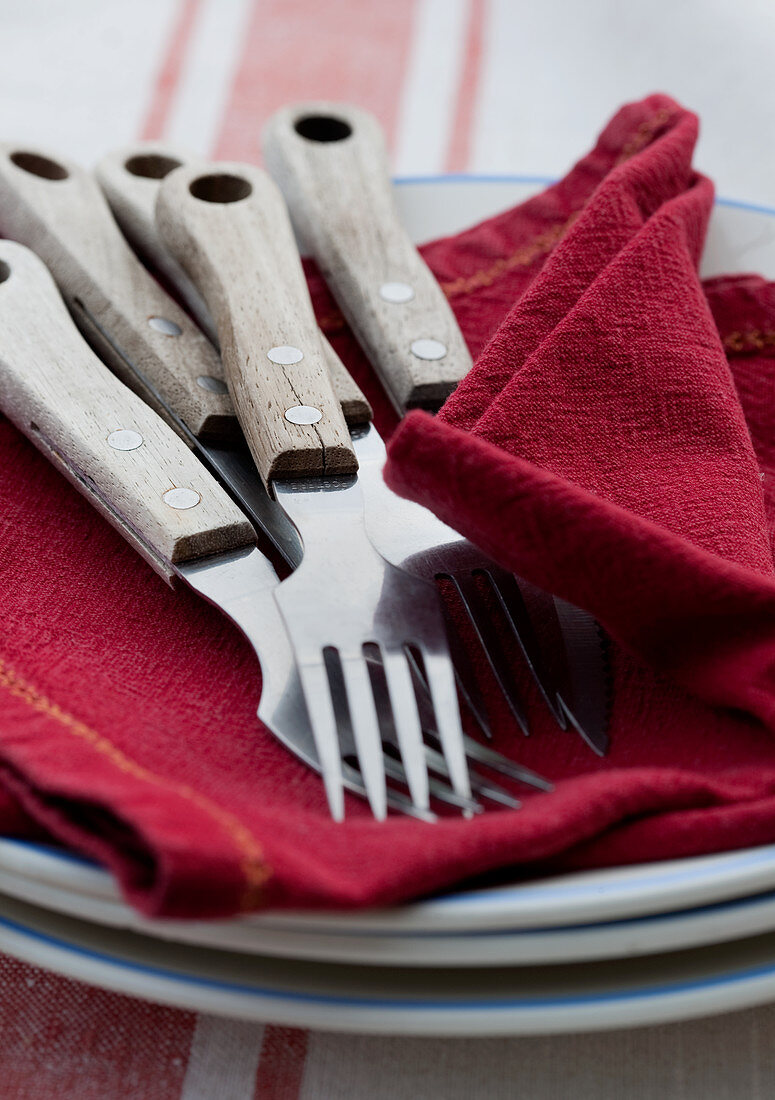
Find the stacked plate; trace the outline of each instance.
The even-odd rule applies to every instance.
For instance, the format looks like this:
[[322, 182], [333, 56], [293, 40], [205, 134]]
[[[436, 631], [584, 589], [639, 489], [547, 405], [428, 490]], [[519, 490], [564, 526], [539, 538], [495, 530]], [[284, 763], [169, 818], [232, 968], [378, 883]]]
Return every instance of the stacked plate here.
[[548, 1033], [634, 1026], [735, 1009], [775, 999], [775, 923], [775, 845], [716, 856], [580, 874], [448, 896], [388, 911], [341, 915], [315, 913], [250, 916], [222, 922], [147, 921], [122, 903], [111, 876], [94, 866], [53, 850], [17, 841], [1, 841], [0, 854], [0, 950], [91, 984], [191, 1009], [303, 1027], [400, 1034], [475, 1035]]
[[[351, 914], [272, 914], [209, 922], [146, 921], [122, 903], [113, 879], [98, 867], [41, 845], [0, 840], [0, 950], [74, 978], [133, 995], [197, 1010], [303, 1027], [400, 1034], [475, 1035], [547, 1033], [626, 1027], [724, 1011], [775, 1000], [775, 892], [775, 846], [699, 858], [566, 876], [449, 895], [388, 911]], [[406, 225], [427, 239], [453, 233], [527, 197], [547, 180], [454, 178], [403, 182], [398, 190]], [[706, 252], [704, 274], [753, 269], [775, 279], [775, 211], [729, 202], [718, 203]]]

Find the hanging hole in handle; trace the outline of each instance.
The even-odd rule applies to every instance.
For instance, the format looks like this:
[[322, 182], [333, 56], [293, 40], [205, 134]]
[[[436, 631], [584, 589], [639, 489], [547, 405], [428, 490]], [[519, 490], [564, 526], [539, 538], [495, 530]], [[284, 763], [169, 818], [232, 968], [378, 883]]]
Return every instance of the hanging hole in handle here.
[[236, 175], [224, 174], [211, 174], [197, 177], [189, 184], [189, 192], [196, 198], [209, 203], [217, 203], [226, 204], [236, 202], [246, 198], [252, 193], [252, 184], [247, 180]]
[[321, 143], [339, 142], [348, 138], [352, 133], [352, 127], [344, 120], [333, 116], [313, 115], [303, 117], [297, 120], [294, 125], [295, 131], [302, 137], [310, 141]]
[[10, 159], [16, 166], [30, 174], [52, 181], [59, 181], [68, 178], [69, 172], [65, 167], [46, 157], [36, 153], [21, 151], [16, 151], [10, 155]]
[[0, 285], [4, 282], [10, 277], [11, 273], [11, 269], [9, 265], [4, 261], [0, 260]]
[[172, 157], [154, 153], [134, 155], [124, 162], [124, 170], [137, 177], [158, 180], [163, 179], [181, 165], [180, 161]]

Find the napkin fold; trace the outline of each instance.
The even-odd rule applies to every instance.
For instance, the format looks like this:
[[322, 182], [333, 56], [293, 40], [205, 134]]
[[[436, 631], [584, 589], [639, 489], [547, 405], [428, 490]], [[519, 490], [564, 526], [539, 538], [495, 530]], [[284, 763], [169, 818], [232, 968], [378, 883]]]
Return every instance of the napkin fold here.
[[[492, 810], [470, 822], [451, 815], [432, 826], [397, 817], [378, 825], [359, 801], [348, 798], [346, 824], [330, 822], [320, 780], [293, 759], [255, 719], [261, 676], [248, 645], [222, 615], [186, 590], [169, 590], [6, 420], [0, 426], [0, 827], [8, 835], [43, 835], [99, 860], [116, 872], [128, 900], [152, 916], [221, 916], [262, 906], [354, 906], [392, 903], [498, 870], [514, 875], [694, 854], [775, 840], [775, 745], [772, 738], [773, 570], [771, 539], [775, 523], [772, 362], [775, 351], [775, 288], [754, 275], [698, 282], [697, 266], [712, 201], [712, 186], [690, 167], [697, 119], [666, 96], [651, 96], [618, 112], [592, 150], [561, 182], [513, 210], [422, 250], [448, 295], [476, 358], [474, 370], [436, 418], [414, 412], [393, 435], [387, 477], [397, 490], [423, 502], [508, 567], [596, 613], [611, 635], [611, 753], [598, 760], [574, 733], [559, 731], [524, 677], [533, 735], [523, 738], [496, 691], [490, 691], [496, 747], [556, 781], [549, 795], [513, 788], [525, 801], [521, 811]], [[371, 399], [381, 432], [390, 433], [396, 421], [317, 272], [308, 273], [320, 322]]]
[[414, 412], [400, 428], [392, 444], [386, 478], [393, 488], [433, 509], [507, 567], [592, 612], [628, 650], [712, 704], [737, 708], [772, 726], [775, 721], [775, 580], [760, 466], [729, 364], [696, 270], [712, 201], [710, 181], [691, 172], [689, 154], [696, 137], [696, 119], [683, 113], [641, 155], [618, 164], [600, 184], [528, 290], [510, 310], [469, 375], [436, 419]]

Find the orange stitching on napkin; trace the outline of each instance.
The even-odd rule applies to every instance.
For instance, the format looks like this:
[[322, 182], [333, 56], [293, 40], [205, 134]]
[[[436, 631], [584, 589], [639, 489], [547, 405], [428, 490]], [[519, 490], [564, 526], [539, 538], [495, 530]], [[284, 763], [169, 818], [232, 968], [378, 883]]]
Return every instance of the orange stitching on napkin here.
[[506, 272], [519, 267], [529, 266], [535, 259], [551, 250], [578, 217], [578, 212], [574, 212], [566, 221], [556, 224], [519, 248], [510, 256], [495, 261], [489, 268], [478, 271], [474, 275], [440, 284], [448, 298], [490, 285]]
[[[551, 250], [575, 221], [581, 211], [575, 211], [562, 223], [558, 223], [543, 232], [508, 257], [497, 260], [489, 268], [481, 270], [472, 276], [441, 284], [445, 294], [449, 297], [475, 289], [490, 285], [504, 273], [517, 267], [529, 265], [539, 256]], [[655, 136], [657, 132], [667, 123], [674, 113], [666, 108], [661, 108], [653, 117], [643, 122], [630, 139], [626, 142], [616, 163], [622, 163], [643, 149]]]
[[259, 897], [260, 889], [271, 876], [271, 871], [263, 861], [263, 854], [260, 846], [251, 833], [236, 817], [187, 785], [175, 783], [155, 774], [133, 761], [103, 736], [75, 718], [36, 690], [5, 665], [0, 658], [0, 685], [34, 709], [56, 720], [70, 732], [89, 744], [123, 772], [141, 780], [167, 788], [191, 802], [217, 821], [228, 834], [242, 854], [241, 866], [248, 888], [241, 908], [248, 908]]
[[654, 137], [657, 131], [669, 121], [674, 112], [666, 108], [661, 108], [653, 117], [642, 122], [635, 133], [623, 147], [616, 164], [621, 164], [643, 149]]
[[775, 332], [751, 329], [743, 331], [734, 331], [723, 338], [723, 345], [726, 351], [732, 354], [749, 352], [775, 346]]

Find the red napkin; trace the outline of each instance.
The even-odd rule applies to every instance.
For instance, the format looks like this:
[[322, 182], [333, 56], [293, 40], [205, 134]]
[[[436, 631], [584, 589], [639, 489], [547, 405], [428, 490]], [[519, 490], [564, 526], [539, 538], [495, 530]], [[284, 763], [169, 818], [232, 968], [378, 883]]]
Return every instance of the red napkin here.
[[[526, 682], [533, 734], [525, 740], [494, 693], [495, 746], [556, 781], [554, 793], [524, 793], [522, 811], [491, 811], [470, 822], [451, 816], [432, 826], [397, 817], [378, 825], [359, 801], [349, 799], [346, 825], [329, 821], [320, 781], [288, 755], [254, 717], [261, 679], [251, 650], [225, 619], [190, 592], [169, 590], [7, 422], [0, 424], [0, 781], [0, 822], [8, 833], [37, 829], [109, 865], [131, 901], [147, 913], [180, 916], [223, 915], [259, 906], [343, 906], [394, 903], [502, 867], [512, 874], [680, 856], [775, 840], [775, 744], [772, 738], [770, 652], [775, 650], [775, 587], [769, 535], [773, 516], [769, 362], [775, 342], [775, 290], [752, 275], [699, 284], [696, 268], [712, 198], [711, 185], [690, 168], [697, 120], [665, 96], [652, 96], [617, 113], [594, 149], [562, 182], [515, 210], [424, 250], [480, 360], [437, 419], [414, 413], [392, 442], [388, 479], [401, 491], [422, 500], [509, 567], [597, 613], [612, 635], [612, 752], [601, 761], [572, 733], [558, 731]], [[316, 275], [310, 275], [321, 321], [374, 402], [383, 433], [394, 423], [360, 354]]]

